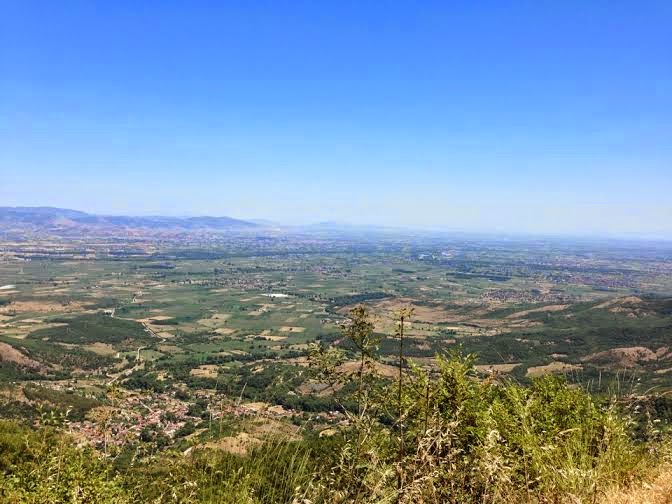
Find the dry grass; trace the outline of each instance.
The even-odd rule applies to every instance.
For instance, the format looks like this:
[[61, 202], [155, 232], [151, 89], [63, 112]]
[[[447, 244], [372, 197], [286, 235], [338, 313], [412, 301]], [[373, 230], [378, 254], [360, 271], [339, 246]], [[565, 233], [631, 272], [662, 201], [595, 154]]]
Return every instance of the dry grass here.
[[658, 473], [656, 478], [650, 482], [641, 484], [629, 489], [623, 490], [614, 490], [607, 493], [601, 502], [605, 504], [672, 504], [672, 466], [667, 465], [661, 468]]
[[555, 312], [564, 310], [570, 305], [564, 304], [560, 304], [556, 305], [552, 305], [544, 306], [539, 308], [531, 309], [513, 313], [507, 316], [506, 318], [511, 319], [524, 317], [529, 314], [543, 312]]
[[97, 342], [92, 344], [86, 345], [83, 348], [99, 355], [106, 356], [111, 356], [116, 354], [117, 352], [110, 344], [99, 342]]
[[397, 298], [399, 299], [384, 300], [374, 304], [372, 307], [374, 314], [391, 321], [396, 321], [395, 313], [400, 309], [409, 305], [413, 307], [414, 311], [413, 321], [432, 323], [445, 322], [457, 322], [466, 320], [468, 316], [453, 314], [439, 307], [434, 307], [423, 305], [414, 304], [414, 300], [406, 298]]
[[0, 314], [5, 313], [57, 313], [81, 311], [83, 310], [83, 305], [77, 302], [72, 302], [65, 304], [47, 301], [13, 301], [13, 302], [0, 308]]
[[635, 296], [630, 296], [626, 297], [613, 299], [610, 299], [593, 307], [592, 309], [602, 309], [611, 307], [617, 305], [624, 305], [622, 304], [634, 305], [641, 304], [642, 300]]
[[28, 357], [13, 347], [5, 343], [0, 342], [0, 361], [10, 362], [26, 367], [34, 369], [38, 369], [41, 367], [40, 363]]
[[563, 373], [571, 371], [578, 370], [582, 369], [582, 366], [578, 365], [570, 364], [557, 361], [554, 361], [549, 364], [542, 366], [536, 366], [528, 368], [527, 372], [527, 376], [533, 378], [542, 376], [546, 374], [555, 373]]
[[229, 453], [240, 455], [244, 455], [246, 454], [255, 447], [263, 443], [262, 441], [244, 432], [240, 432], [235, 436], [224, 437], [212, 442], [203, 445], [207, 448], [222, 450]]
[[655, 361], [662, 358], [669, 358], [672, 354], [668, 347], [662, 347], [654, 351], [645, 347], [640, 346], [636, 347], [623, 347], [615, 348], [605, 351], [589, 355], [583, 358], [582, 361], [602, 361], [610, 364], [614, 366], [629, 368], [637, 365], [642, 362], [648, 362]]
[[213, 378], [217, 378], [219, 366], [217, 365], [201, 365], [200, 367], [194, 368], [190, 371], [190, 375], [198, 377]]
[[[372, 363], [374, 373], [379, 376], [390, 378], [396, 377], [398, 372], [398, 368], [394, 366], [377, 362]], [[352, 375], [358, 373], [360, 368], [360, 361], [349, 361], [342, 364], [336, 368], [336, 371], [348, 375]]]
[[218, 328], [213, 331], [213, 332], [219, 335], [223, 335], [225, 336], [230, 335], [236, 332], [236, 329], [230, 328]]
[[506, 364], [492, 364], [476, 365], [475, 367], [479, 372], [486, 373], [509, 373], [521, 364], [519, 363], [510, 363]]

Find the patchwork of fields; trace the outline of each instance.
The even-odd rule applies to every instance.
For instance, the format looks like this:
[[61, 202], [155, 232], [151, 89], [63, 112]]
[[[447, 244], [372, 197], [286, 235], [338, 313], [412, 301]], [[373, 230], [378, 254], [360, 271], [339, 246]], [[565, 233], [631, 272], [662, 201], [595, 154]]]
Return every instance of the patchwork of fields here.
[[227, 252], [226, 248], [184, 253], [153, 247], [150, 252], [108, 257], [96, 252], [86, 259], [63, 259], [63, 253], [27, 258], [6, 253], [0, 267], [0, 378], [7, 415], [35, 415], [44, 408], [69, 412], [71, 429], [93, 442], [101, 442], [91, 411], [111, 407], [110, 388], [126, 408], [156, 410], [160, 404], [172, 404], [171, 414], [119, 420], [118, 431], [160, 431], [169, 441], [197, 438], [204, 443], [245, 433], [253, 437], [260, 433], [248, 416], [262, 415], [285, 426], [309, 424], [318, 431], [340, 420], [333, 394], [310, 373], [309, 356], [314, 343], [352, 350], [340, 335], [351, 308], [361, 303], [367, 305], [380, 336], [380, 374], [397, 363], [398, 341], [394, 337], [397, 309], [410, 306], [415, 311], [406, 331], [405, 355], [419, 365], [432, 368], [435, 354], [457, 351], [478, 353], [478, 368], [484, 375], [511, 376], [523, 382], [546, 373], [562, 374], [597, 393], [623, 388], [633, 393], [653, 386], [665, 391], [672, 385], [672, 258], [668, 249], [620, 246], [573, 245], [543, 242], [486, 242], [401, 239], [359, 248], [334, 238], [329, 253], [314, 251], [314, 244], [298, 244], [293, 251], [276, 251], [257, 256], [251, 247], [246, 254]]

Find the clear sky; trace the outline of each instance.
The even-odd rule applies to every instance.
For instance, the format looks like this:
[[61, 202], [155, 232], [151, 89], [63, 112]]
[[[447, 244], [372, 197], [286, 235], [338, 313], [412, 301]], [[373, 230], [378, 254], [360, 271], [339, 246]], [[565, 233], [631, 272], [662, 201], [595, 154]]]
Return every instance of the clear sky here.
[[672, 235], [672, 1], [618, 1], [331, 1], [54, 1], [0, 0], [0, 205], [52, 205], [100, 213], [188, 215], [209, 214], [300, 223], [328, 221], [469, 230], [596, 234], [632, 232]]

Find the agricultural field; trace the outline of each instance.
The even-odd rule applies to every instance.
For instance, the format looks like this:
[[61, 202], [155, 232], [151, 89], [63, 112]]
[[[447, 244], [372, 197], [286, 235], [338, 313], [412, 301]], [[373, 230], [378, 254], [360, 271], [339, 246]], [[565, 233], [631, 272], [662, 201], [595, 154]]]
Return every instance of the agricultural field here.
[[[310, 365], [315, 345], [341, 348], [354, 360], [353, 348], [342, 334], [352, 307], [365, 304], [380, 338], [378, 374], [389, 377], [398, 363], [399, 341], [395, 336], [398, 309], [410, 306], [414, 313], [405, 326], [405, 359], [433, 370], [436, 354], [475, 353], [482, 376], [509, 377], [524, 383], [544, 374], [559, 374], [594, 393], [631, 392], [672, 388], [672, 247], [668, 244], [569, 242], [557, 240], [507, 240], [422, 236], [410, 237], [382, 235], [378, 238], [325, 234], [317, 236], [250, 238], [191, 244], [160, 239], [125, 248], [120, 241], [4, 243], [0, 263], [0, 398], [4, 417], [38, 418], [46, 413], [63, 416], [71, 432], [92, 444], [130, 456], [135, 439], [145, 440], [157, 449], [166, 446], [219, 446], [233, 452], [245, 452], [275, 432], [294, 437], [306, 432], [322, 432], [342, 421], [337, 389], [319, 381]], [[357, 367], [346, 362], [341, 369], [351, 373]]]

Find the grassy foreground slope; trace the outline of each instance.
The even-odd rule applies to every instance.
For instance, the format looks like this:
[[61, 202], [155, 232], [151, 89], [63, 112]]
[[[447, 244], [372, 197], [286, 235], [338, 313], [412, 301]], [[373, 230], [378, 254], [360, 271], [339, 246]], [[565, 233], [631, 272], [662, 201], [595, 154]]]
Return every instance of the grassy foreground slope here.
[[[546, 377], [535, 380], [530, 387], [495, 379], [477, 380], [472, 357], [439, 358], [439, 373], [430, 379], [427, 371], [411, 366], [402, 373], [401, 396], [395, 383], [382, 382], [368, 371], [366, 355], [348, 424], [334, 430], [329, 437], [308, 436], [301, 441], [272, 441], [258, 447], [246, 456], [205, 449], [163, 453], [121, 465], [89, 448], [82, 449], [44, 418], [37, 430], [11, 422], [0, 422], [0, 501], [14, 503], [108, 502], [329, 503], [359, 502], [363, 503], [568, 502], [668, 502], [665, 464], [670, 462], [669, 439], [654, 420], [634, 422], [635, 417], [618, 404], [601, 402], [558, 378]], [[323, 378], [329, 374], [337, 357], [325, 350], [315, 359]]]

